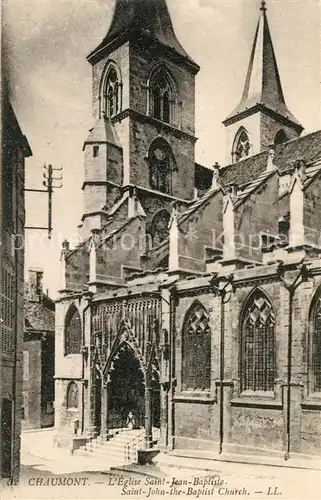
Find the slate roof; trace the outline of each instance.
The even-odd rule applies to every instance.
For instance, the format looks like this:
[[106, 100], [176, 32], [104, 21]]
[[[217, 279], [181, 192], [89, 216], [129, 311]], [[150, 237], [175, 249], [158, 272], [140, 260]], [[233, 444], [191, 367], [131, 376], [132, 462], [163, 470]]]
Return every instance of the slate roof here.
[[194, 202], [181, 214], [179, 218], [178, 223], [179, 224], [183, 223], [189, 216], [190, 215], [196, 211], [202, 206], [216, 193], [221, 190], [221, 187], [213, 189], [210, 189], [200, 198]]
[[276, 172], [276, 169], [275, 169], [271, 171], [265, 171], [262, 173], [252, 181], [245, 185], [241, 190], [237, 192], [237, 204], [241, 204], [244, 200], [260, 186], [271, 176]]
[[[274, 163], [282, 173], [293, 168], [293, 163], [297, 160], [303, 159], [308, 164], [315, 161], [321, 157], [321, 130], [287, 142], [276, 147]], [[235, 183], [239, 185], [248, 183], [250, 178], [255, 178], [265, 171], [267, 165], [268, 151], [265, 151], [259, 154], [251, 156], [231, 165], [220, 168], [220, 179], [224, 185]]]
[[186, 52], [178, 40], [175, 34], [166, 2], [166, 0], [116, 0], [112, 21], [107, 34], [100, 45], [88, 56], [88, 61], [100, 50], [121, 36], [132, 31], [138, 31], [153, 38], [157, 38], [161, 44], [172, 49], [181, 56], [189, 61], [198, 71], [199, 67]]
[[294, 123], [301, 131], [303, 128], [289, 110], [285, 102], [278, 68], [269, 27], [265, 7], [261, 7], [261, 15], [258, 22], [248, 68], [242, 97], [240, 103], [227, 118], [224, 123], [228, 124], [229, 120], [243, 113], [257, 105], [261, 105], [275, 112]]
[[116, 130], [114, 126], [111, 122], [103, 118], [99, 118], [96, 122], [93, 128], [88, 132], [90, 132], [84, 144], [84, 148], [86, 144], [91, 143], [107, 143], [115, 145], [121, 147], [119, 139]]
[[48, 297], [44, 295], [42, 302], [32, 302], [26, 299], [24, 305], [25, 327], [27, 330], [38, 331], [50, 331], [54, 332], [55, 328], [55, 311], [54, 302]]

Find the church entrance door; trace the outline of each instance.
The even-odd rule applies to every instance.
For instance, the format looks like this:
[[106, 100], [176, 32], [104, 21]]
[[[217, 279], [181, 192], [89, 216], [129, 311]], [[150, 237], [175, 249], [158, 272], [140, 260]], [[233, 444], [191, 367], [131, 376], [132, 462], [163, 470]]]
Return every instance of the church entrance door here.
[[112, 363], [112, 368], [110, 372], [110, 382], [108, 385], [108, 411], [107, 424], [109, 429], [131, 427], [137, 428], [144, 427], [145, 417], [145, 390], [144, 377], [139, 360], [135, 356], [134, 352], [128, 344], [124, 343], [120, 347]]

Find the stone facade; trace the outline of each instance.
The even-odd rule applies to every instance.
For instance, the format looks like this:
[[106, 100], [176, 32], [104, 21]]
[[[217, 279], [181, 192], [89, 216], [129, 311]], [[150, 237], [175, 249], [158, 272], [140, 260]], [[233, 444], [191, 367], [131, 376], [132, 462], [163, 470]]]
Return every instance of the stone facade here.
[[[271, 69], [272, 81], [262, 79], [261, 98], [271, 94], [264, 109], [252, 107], [250, 115], [260, 145], [257, 150], [251, 149], [249, 133], [238, 144], [234, 163], [209, 171], [194, 163], [194, 77], [199, 68], [184, 51], [174, 34], [165, 1], [151, 1], [149, 14], [142, 10], [144, 2], [128, 3], [118, 0], [110, 29], [101, 45], [89, 57], [93, 70], [93, 110], [95, 119], [104, 123], [105, 138], [95, 144], [99, 123], [84, 147], [112, 143], [122, 150], [122, 161], [117, 171], [123, 172], [121, 184], [116, 176], [112, 202], [107, 200], [100, 213], [88, 216], [95, 222], [82, 227], [83, 242], [72, 250], [66, 241], [63, 246], [61, 291], [56, 306], [56, 384], [55, 421], [60, 441], [67, 443], [74, 433], [90, 437], [98, 434], [107, 439], [110, 428], [128, 426], [128, 414], [134, 414], [134, 425], [145, 428], [147, 445], [152, 442], [155, 428], [160, 428], [160, 446], [165, 450], [202, 450], [206, 453], [233, 452], [291, 457], [296, 454], [320, 454], [320, 392], [319, 307], [321, 272], [320, 222], [318, 215], [321, 167], [321, 131], [300, 137], [301, 127], [287, 109], [284, 100], [270, 36], [262, 38], [264, 45], [260, 67]], [[102, 168], [106, 179], [91, 182], [90, 199], [101, 185], [109, 192], [108, 164]], [[161, 58], [161, 77], [153, 88], [154, 63], [151, 50]], [[183, 99], [168, 101], [166, 92], [171, 92], [171, 78], [171, 74]], [[276, 132], [286, 121], [293, 135], [276, 141]], [[258, 29], [268, 29], [266, 12], [263, 6]], [[154, 138], [167, 145], [149, 156]], [[135, 25], [135, 15], [146, 20], [144, 33]], [[239, 118], [232, 114], [225, 123], [230, 131]], [[85, 153], [87, 174], [97, 175]], [[173, 173], [171, 189], [162, 173]], [[179, 111], [180, 121], [172, 121], [174, 109]], [[246, 80], [252, 82], [253, 60]], [[170, 148], [175, 164], [165, 156]], [[127, 9], [133, 9], [131, 21], [126, 16]], [[158, 189], [154, 186], [155, 164]], [[272, 111], [280, 103], [280, 114]], [[109, 98], [105, 103], [104, 84]], [[120, 93], [115, 81], [122, 84]]]
[[55, 303], [43, 291], [42, 284], [43, 270], [38, 268], [31, 268], [29, 272], [29, 280], [25, 288], [25, 326], [23, 348], [23, 419], [22, 424], [24, 429], [34, 429], [54, 426], [54, 352], [55, 342], [54, 338], [55, 328]]
[[0, 247], [1, 271], [1, 321], [0, 328], [1, 334], [0, 357], [0, 426], [1, 430], [0, 467], [0, 476], [6, 478], [15, 483], [18, 479], [20, 467], [20, 442], [22, 399], [22, 351], [24, 322], [24, 298], [23, 294], [24, 286], [24, 236], [25, 214], [24, 198], [25, 158], [32, 154], [26, 138], [21, 131], [14, 112], [4, 92], [1, 105], [2, 117], [2, 156], [0, 182], [0, 235], [1, 243]]

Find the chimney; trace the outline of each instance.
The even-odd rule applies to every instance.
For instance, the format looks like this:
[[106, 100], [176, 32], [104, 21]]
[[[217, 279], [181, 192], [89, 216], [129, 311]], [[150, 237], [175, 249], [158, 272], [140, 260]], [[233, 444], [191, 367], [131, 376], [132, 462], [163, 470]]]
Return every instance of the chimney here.
[[43, 296], [43, 268], [29, 268], [28, 271], [29, 276], [28, 281], [28, 299], [29, 301], [41, 303]]

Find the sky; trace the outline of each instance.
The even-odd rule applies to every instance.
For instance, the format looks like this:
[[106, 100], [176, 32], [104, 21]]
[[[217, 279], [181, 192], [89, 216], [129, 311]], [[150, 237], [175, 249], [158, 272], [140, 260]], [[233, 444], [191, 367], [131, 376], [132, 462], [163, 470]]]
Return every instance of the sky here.
[[[36, 266], [44, 269], [44, 286], [55, 299], [60, 283], [59, 261], [62, 241], [67, 238], [73, 247], [77, 240], [77, 227], [82, 215], [83, 143], [93, 123], [91, 105], [91, 67], [85, 58], [102, 40], [108, 29], [116, 0], [3, 0], [3, 22], [9, 67], [13, 106], [23, 132], [27, 137], [34, 156], [26, 160], [26, 188], [42, 188], [43, 164], [52, 164], [54, 168], [63, 167], [63, 187], [55, 191], [53, 199], [53, 237], [48, 240], [46, 231], [26, 230], [26, 268]], [[241, 95], [259, 14], [260, 0], [167, 0], [176, 35], [187, 52], [202, 67], [196, 79], [196, 161], [204, 165], [225, 164], [225, 128], [221, 123], [239, 102]], [[289, 108], [309, 133], [321, 128], [320, 118], [321, 72], [321, 0], [267, 0], [268, 18], [286, 101]], [[42, 194], [26, 193], [26, 225], [42, 226], [47, 224], [46, 196]]]

